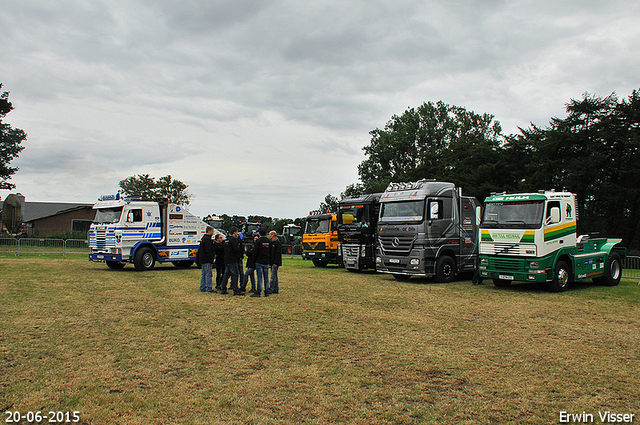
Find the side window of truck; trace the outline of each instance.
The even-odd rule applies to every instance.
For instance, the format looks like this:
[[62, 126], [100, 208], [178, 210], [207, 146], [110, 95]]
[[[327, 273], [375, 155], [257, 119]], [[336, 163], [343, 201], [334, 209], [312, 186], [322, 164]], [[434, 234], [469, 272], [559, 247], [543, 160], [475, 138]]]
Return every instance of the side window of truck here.
[[142, 220], [143, 215], [142, 213], [142, 209], [133, 209], [128, 212], [127, 217], [127, 222], [141, 222]]

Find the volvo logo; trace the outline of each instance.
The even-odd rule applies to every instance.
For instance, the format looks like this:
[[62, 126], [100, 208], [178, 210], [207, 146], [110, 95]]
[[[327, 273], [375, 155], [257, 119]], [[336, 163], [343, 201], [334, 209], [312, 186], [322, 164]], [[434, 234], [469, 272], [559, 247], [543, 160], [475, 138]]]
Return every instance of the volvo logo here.
[[392, 246], [395, 248], [397, 248], [400, 243], [400, 241], [398, 237], [395, 237], [392, 241]]

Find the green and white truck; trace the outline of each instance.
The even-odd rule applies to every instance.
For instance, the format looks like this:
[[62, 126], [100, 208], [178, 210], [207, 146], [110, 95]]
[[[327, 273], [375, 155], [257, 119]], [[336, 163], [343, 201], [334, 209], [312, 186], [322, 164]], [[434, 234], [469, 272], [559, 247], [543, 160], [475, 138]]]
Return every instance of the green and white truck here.
[[620, 245], [621, 239], [602, 238], [597, 235], [587, 235], [577, 236], [576, 230], [577, 214], [575, 195], [569, 192], [557, 192], [552, 190], [535, 193], [509, 194], [493, 194], [485, 199], [485, 208], [480, 228], [479, 261], [479, 273], [482, 278], [491, 278], [496, 286], [507, 286], [516, 281], [545, 283], [550, 291], [557, 292], [565, 291], [571, 282], [590, 279], [599, 284], [614, 286], [619, 283], [622, 273], [622, 261], [626, 256], [626, 249]]

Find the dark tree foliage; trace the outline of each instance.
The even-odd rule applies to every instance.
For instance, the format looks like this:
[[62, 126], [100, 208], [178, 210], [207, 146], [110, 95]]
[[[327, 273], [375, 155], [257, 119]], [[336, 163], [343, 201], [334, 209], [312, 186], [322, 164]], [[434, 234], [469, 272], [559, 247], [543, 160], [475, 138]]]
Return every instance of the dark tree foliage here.
[[181, 205], [189, 205], [191, 196], [187, 191], [188, 185], [176, 179], [169, 175], [162, 177], [157, 181], [154, 177], [150, 177], [149, 174], [140, 174], [135, 176], [131, 176], [119, 182], [122, 193], [127, 196], [138, 196], [143, 200], [152, 201], [161, 198], [167, 198], [169, 202]]
[[623, 245], [636, 248], [640, 243], [638, 235], [640, 223], [640, 93], [635, 90], [628, 98], [620, 101], [615, 93], [603, 98], [585, 93], [581, 100], [571, 100], [566, 106], [567, 117], [563, 119], [553, 118], [548, 128], [542, 129], [535, 127], [522, 131], [522, 139], [534, 147], [529, 168], [527, 188], [547, 188], [566, 189], [576, 194], [579, 214], [578, 233], [599, 232], [602, 236], [623, 238]]
[[[0, 189], [11, 189], [15, 188], [15, 184], [9, 183], [10, 177], [18, 171], [18, 167], [9, 167], [11, 161], [19, 156], [19, 153], [25, 148], [20, 144], [27, 138], [27, 134], [22, 130], [17, 128], [13, 128], [8, 124], [2, 122], [6, 115], [14, 109], [12, 103], [8, 101], [9, 92], [1, 92], [0, 95]], [[0, 82], [0, 91], [3, 85]]]
[[490, 113], [480, 115], [460, 107], [448, 105], [442, 102], [434, 103], [428, 102], [415, 109], [409, 108], [400, 116], [394, 115], [384, 128], [371, 131], [371, 144], [363, 148], [368, 158], [359, 165], [358, 169], [364, 193], [383, 192], [389, 182], [413, 181], [427, 178], [453, 182], [464, 188], [466, 194], [482, 199], [496, 187], [505, 187], [510, 182], [505, 173], [502, 155], [506, 139], [501, 133], [501, 126]]
[[636, 89], [628, 98], [620, 101], [615, 93], [603, 98], [585, 93], [580, 100], [572, 100], [566, 104], [567, 118], [552, 118], [547, 129], [532, 125], [516, 135], [503, 135], [499, 124], [490, 113], [480, 115], [460, 107], [439, 103], [425, 103], [416, 109], [409, 108], [400, 116], [394, 115], [384, 128], [371, 131], [371, 144], [363, 148], [367, 157], [358, 167], [360, 183], [349, 185], [342, 195], [347, 196], [383, 191], [390, 182], [413, 181], [426, 178], [452, 182], [464, 189], [464, 193], [481, 201], [492, 192], [518, 192], [554, 189], [576, 193], [579, 213], [578, 233], [598, 232], [606, 237], [621, 237], [625, 246], [636, 248], [640, 246], [640, 94]]

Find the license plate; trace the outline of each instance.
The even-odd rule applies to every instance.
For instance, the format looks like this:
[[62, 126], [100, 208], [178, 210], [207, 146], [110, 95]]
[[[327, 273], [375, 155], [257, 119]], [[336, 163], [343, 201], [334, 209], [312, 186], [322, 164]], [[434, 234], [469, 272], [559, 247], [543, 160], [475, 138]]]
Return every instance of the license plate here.
[[390, 259], [389, 262], [392, 263], [400, 263], [400, 260], [398, 259]]
[[508, 275], [499, 275], [499, 279], [504, 280], [514, 280], [514, 276]]

